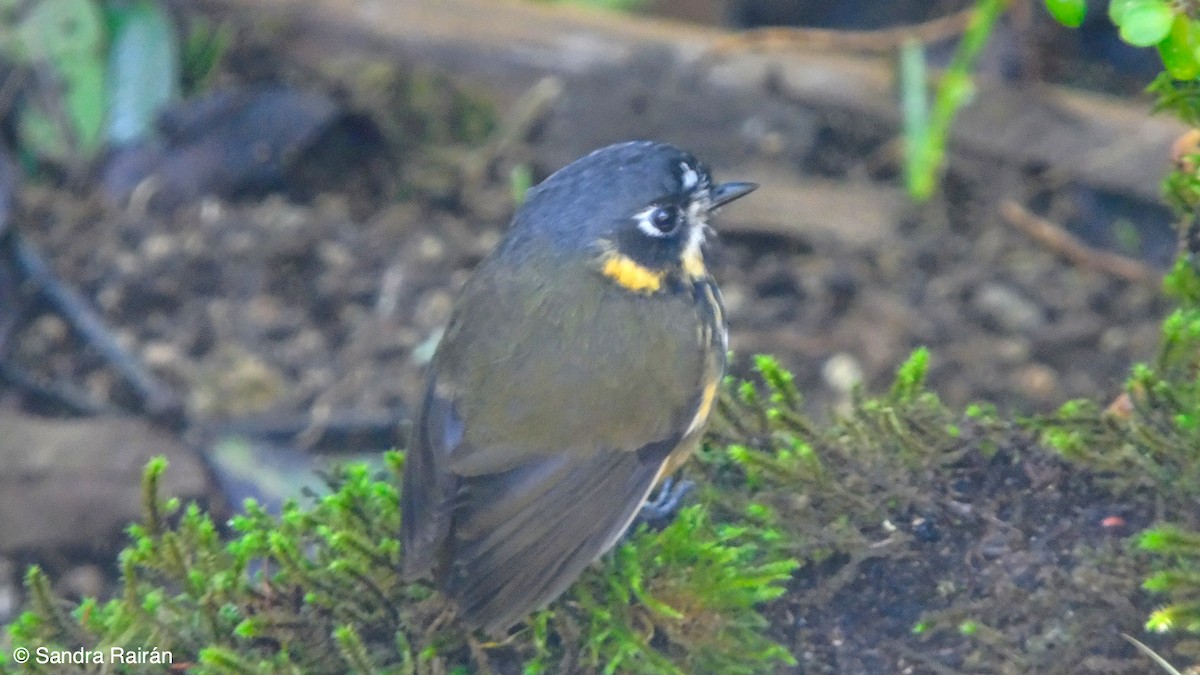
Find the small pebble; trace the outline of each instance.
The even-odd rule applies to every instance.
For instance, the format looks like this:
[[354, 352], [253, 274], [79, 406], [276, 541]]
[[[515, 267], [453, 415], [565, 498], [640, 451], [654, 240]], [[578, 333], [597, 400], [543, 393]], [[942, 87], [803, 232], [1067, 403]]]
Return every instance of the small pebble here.
[[421, 259], [428, 262], [436, 262], [442, 260], [445, 254], [445, 243], [439, 238], [430, 234], [426, 234], [418, 239], [415, 249]]
[[849, 393], [854, 386], [862, 382], [864, 376], [862, 367], [856, 357], [844, 352], [840, 352], [828, 358], [822, 367], [822, 376], [827, 385], [832, 389], [840, 393]]
[[919, 540], [928, 543], [937, 542], [940, 538], [940, 533], [936, 524], [933, 520], [922, 517], [915, 517], [911, 523], [911, 529], [914, 536]]
[[1108, 352], [1116, 352], [1130, 347], [1131, 337], [1129, 331], [1122, 327], [1114, 326], [1103, 331], [1100, 337], [1099, 344], [1101, 350]]
[[1057, 373], [1048, 366], [1038, 363], [1033, 363], [1022, 367], [1015, 372], [1014, 378], [1018, 388], [1032, 398], [1044, 400], [1051, 398], [1059, 387], [1059, 379]]
[[350, 266], [354, 263], [354, 256], [345, 246], [339, 243], [331, 241], [323, 241], [318, 246], [318, 255], [323, 263], [329, 268], [336, 269], [343, 269]]
[[175, 345], [165, 342], [148, 342], [141, 349], [141, 360], [150, 368], [165, 368], [173, 366], [183, 361], [182, 355]]
[[98, 597], [102, 595], [108, 585], [106, 573], [94, 564], [83, 564], [72, 568], [66, 572], [60, 580], [58, 586], [69, 597]]
[[167, 257], [176, 250], [177, 246], [173, 237], [163, 234], [151, 234], [145, 238], [140, 247], [140, 253], [148, 262], [157, 262]]
[[66, 338], [68, 334], [68, 328], [66, 324], [59, 316], [51, 314], [43, 314], [36, 319], [33, 324], [32, 330], [41, 340], [45, 345], [57, 345], [62, 343]]
[[1035, 303], [1008, 286], [989, 282], [981, 285], [975, 294], [972, 301], [976, 309], [995, 322], [1003, 329], [1010, 332], [1023, 332], [1035, 329], [1043, 325], [1045, 321], [1041, 308]]
[[448, 321], [453, 305], [454, 300], [451, 294], [442, 290], [434, 290], [421, 297], [416, 309], [414, 318], [417, 324], [424, 327], [431, 327], [443, 325]]

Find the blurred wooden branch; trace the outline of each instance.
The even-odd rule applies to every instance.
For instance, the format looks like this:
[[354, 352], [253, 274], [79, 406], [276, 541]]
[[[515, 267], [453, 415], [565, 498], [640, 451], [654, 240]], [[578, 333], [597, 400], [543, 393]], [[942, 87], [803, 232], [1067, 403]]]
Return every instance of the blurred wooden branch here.
[[1161, 276], [1139, 260], [1091, 247], [1056, 223], [1036, 215], [1014, 201], [1007, 200], [1000, 203], [999, 209], [1003, 219], [1041, 244], [1079, 266], [1097, 270], [1132, 283], [1157, 283]]
[[744, 51], [770, 51], [825, 48], [870, 54], [887, 54], [899, 49], [904, 42], [911, 39], [924, 43], [940, 42], [960, 35], [968, 26], [974, 7], [969, 8], [922, 23], [877, 30], [842, 30], [784, 27], [769, 27], [736, 32], [718, 40], [713, 49], [713, 55], [725, 57]]
[[[768, 54], [744, 52], [711, 58], [733, 35], [721, 29], [512, 0], [207, 0], [202, 5], [215, 12], [235, 11], [256, 26], [275, 26], [288, 56], [312, 64], [353, 56], [411, 62], [449, 72], [491, 93], [502, 107], [547, 75], [560, 77], [564, 93], [545, 132], [553, 137], [546, 155], [538, 158], [549, 166], [561, 165], [588, 150], [621, 137], [652, 137], [683, 142], [723, 170], [757, 158], [745, 127], [756, 120], [800, 117], [818, 108], [900, 133], [893, 64], [889, 58], [849, 53], [822, 42], [811, 49]], [[1149, 106], [1051, 87], [1018, 87], [983, 81], [974, 102], [960, 115], [952, 140], [951, 155], [1011, 166], [1047, 168], [1068, 181], [1157, 202], [1171, 142], [1184, 130], [1178, 121], [1150, 116]], [[641, 110], [642, 96], [657, 100], [664, 89], [671, 95]]]

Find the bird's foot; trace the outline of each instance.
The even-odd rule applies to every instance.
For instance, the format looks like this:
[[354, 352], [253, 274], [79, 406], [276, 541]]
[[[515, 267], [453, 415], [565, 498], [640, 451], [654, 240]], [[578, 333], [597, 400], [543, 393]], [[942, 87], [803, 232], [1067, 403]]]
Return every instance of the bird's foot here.
[[651, 529], [660, 530], [667, 526], [673, 519], [682, 505], [684, 498], [694, 489], [695, 485], [694, 481], [684, 480], [677, 481], [672, 477], [668, 477], [662, 482], [656, 495], [649, 499], [642, 505], [638, 514], [634, 520], [630, 531], [636, 530], [639, 525], [644, 523]]

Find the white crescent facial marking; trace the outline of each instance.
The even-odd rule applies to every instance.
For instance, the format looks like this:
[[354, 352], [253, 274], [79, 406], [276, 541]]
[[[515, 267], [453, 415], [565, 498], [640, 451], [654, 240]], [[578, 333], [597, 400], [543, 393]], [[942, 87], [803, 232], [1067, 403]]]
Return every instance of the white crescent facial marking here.
[[651, 216], [660, 207], [650, 207], [634, 215], [639, 230], [646, 235], [656, 238], [666, 238], [668, 234], [658, 229], [651, 221]]
[[688, 238], [684, 248], [684, 255], [699, 255], [702, 247], [705, 241], [705, 229], [703, 221], [692, 220], [695, 216], [689, 213], [689, 227]]
[[707, 222], [708, 206], [709, 201], [705, 198], [699, 198], [691, 201], [688, 205], [686, 216], [687, 224], [690, 229], [688, 233], [688, 240], [685, 247], [685, 251], [690, 254], [698, 254], [705, 240]]

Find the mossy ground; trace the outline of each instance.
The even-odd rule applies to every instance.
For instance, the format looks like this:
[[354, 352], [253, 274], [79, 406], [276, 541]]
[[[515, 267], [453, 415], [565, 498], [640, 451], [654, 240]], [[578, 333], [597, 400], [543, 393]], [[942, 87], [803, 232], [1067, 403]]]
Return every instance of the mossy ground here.
[[[890, 393], [878, 398], [856, 397], [852, 411], [830, 425], [817, 425], [804, 416], [791, 376], [769, 357], [758, 357], [759, 382], [730, 383], [713, 434], [688, 474], [699, 482], [696, 501], [661, 531], [639, 530], [585, 574], [566, 595], [499, 644], [465, 637], [440, 597], [424, 584], [401, 584], [397, 481], [404, 457], [394, 452], [383, 476], [352, 464], [330, 478], [331, 493], [290, 502], [278, 518], [251, 504], [224, 529], [199, 510], [157, 494], [161, 462], [146, 469], [146, 520], [130, 527], [130, 546], [121, 554], [122, 590], [112, 600], [66, 603], [53, 597], [41, 570], [28, 571], [31, 608], [8, 629], [12, 646], [102, 649], [135, 643], [168, 650], [192, 672], [657, 672], [868, 672], [964, 670], [975, 672], [1138, 672], [1148, 663], [1117, 636], [1139, 631], [1153, 604], [1139, 587], [1154, 565], [1129, 537], [1162, 518], [1194, 527], [1195, 488], [1183, 468], [1194, 469], [1195, 428], [1177, 412], [1163, 428], [1163, 405], [1141, 406], [1122, 419], [1079, 404], [1048, 418], [1011, 423], [978, 406], [958, 414], [923, 387], [929, 353], [919, 349], [899, 371]], [[1138, 390], [1172, 396], [1184, 412], [1198, 401], [1188, 382], [1161, 380], [1139, 368]], [[1176, 546], [1177, 577], [1157, 576], [1159, 588], [1177, 593], [1176, 613], [1188, 611], [1196, 588], [1177, 582], [1196, 562]], [[1042, 446], [1038, 437], [1050, 438], [1064, 453]], [[1200, 343], [1199, 330], [1185, 334], [1193, 348]], [[1169, 643], [1146, 639], [1172, 657]], [[1113, 468], [1115, 456], [1135, 463]], [[32, 672], [64, 672], [57, 666]]]

